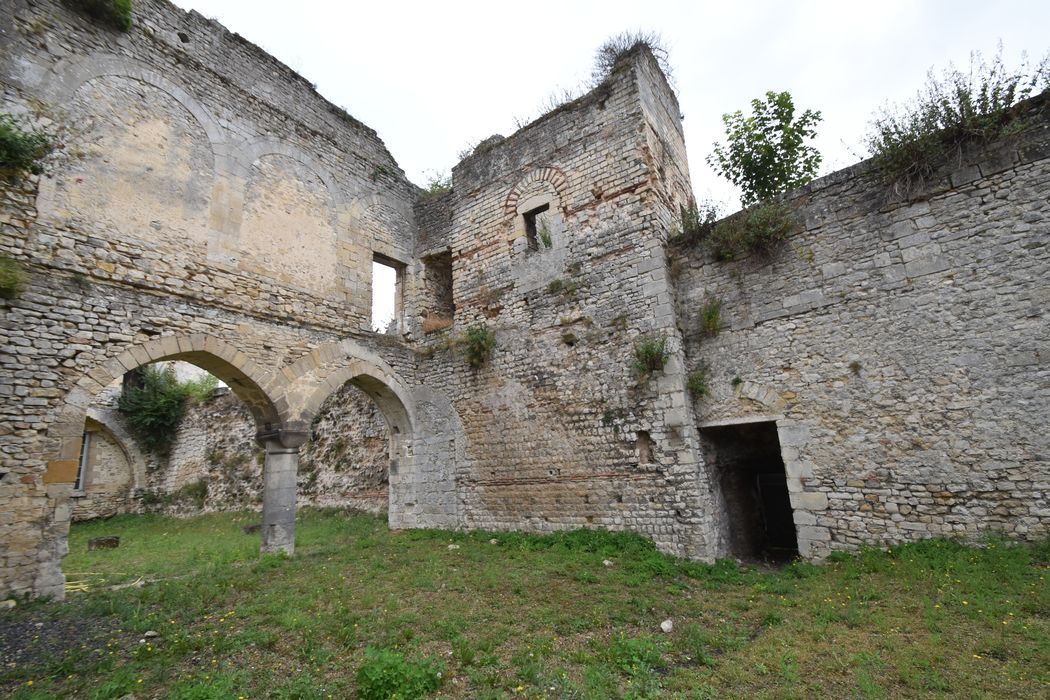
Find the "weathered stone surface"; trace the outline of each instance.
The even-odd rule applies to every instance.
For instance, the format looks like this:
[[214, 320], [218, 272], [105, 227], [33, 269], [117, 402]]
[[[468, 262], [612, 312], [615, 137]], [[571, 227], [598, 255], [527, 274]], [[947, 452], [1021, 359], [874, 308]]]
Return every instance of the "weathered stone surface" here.
[[[69, 519], [137, 507], [148, 489], [170, 494], [207, 475], [206, 508], [265, 504], [261, 529], [265, 548], [286, 550], [293, 544], [296, 501], [388, 508], [391, 526], [546, 530], [588, 527], [635, 530], [670, 552], [707, 560], [729, 552], [725, 499], [706, 459], [703, 427], [759, 420], [775, 423], [801, 555], [818, 560], [831, 550], [941, 535], [975, 538], [992, 529], [1025, 538], [1045, 536], [1050, 518], [1050, 449], [1045, 430], [1050, 402], [1047, 189], [1047, 98], [1034, 100], [1026, 128], [1006, 142], [971, 151], [912, 202], [898, 202], [860, 166], [826, 177], [793, 196], [802, 230], [770, 258], [717, 264], [700, 251], [668, 247], [668, 238], [691, 191], [678, 102], [647, 50], [631, 51], [597, 89], [503, 139], [490, 139], [454, 168], [452, 192], [429, 198], [406, 180], [375, 132], [327, 102], [289, 68], [215, 23], [159, 0], [138, 0], [130, 33], [102, 29], [58, 1], [14, 0], [0, 8], [0, 108], [57, 130], [66, 147], [53, 157], [48, 174], [0, 186], [0, 253], [24, 266], [28, 285], [18, 298], [0, 301], [0, 596], [61, 596]], [[152, 470], [143, 457], [105, 445], [127, 442], [103, 412], [107, 387], [131, 369], [168, 358], [189, 361], [224, 379], [240, 402], [207, 404], [190, 413], [169, 468]], [[376, 258], [399, 269], [399, 316], [389, 336], [370, 332], [371, 269]], [[73, 491], [69, 463], [78, 464], [88, 417], [108, 427], [95, 457], [113, 488]], [[664, 370], [640, 379], [631, 367], [634, 344], [645, 335], [666, 339]], [[495, 331], [496, 348], [479, 368], [467, 365], [460, 335], [480, 323]], [[715, 339], [701, 334], [696, 313], [709, 295], [722, 299], [723, 332]], [[697, 403], [686, 391], [687, 374], [706, 364], [711, 395]], [[47, 14], [47, 42], [35, 35], [39, 14]]]

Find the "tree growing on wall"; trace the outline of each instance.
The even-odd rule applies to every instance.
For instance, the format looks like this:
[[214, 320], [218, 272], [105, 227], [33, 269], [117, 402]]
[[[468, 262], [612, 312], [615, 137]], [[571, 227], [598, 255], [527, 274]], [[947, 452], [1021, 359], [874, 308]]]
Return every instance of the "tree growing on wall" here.
[[804, 143], [815, 136], [815, 126], [822, 119], [820, 111], [807, 110], [797, 115], [790, 92], [766, 92], [765, 99], [752, 99], [752, 115], [746, 116], [740, 111], [723, 115], [727, 138], [725, 144], [717, 143], [707, 161], [717, 173], [725, 177], [742, 189], [741, 202], [746, 207], [769, 200], [785, 192], [805, 184], [814, 178], [822, 158], [816, 148]]

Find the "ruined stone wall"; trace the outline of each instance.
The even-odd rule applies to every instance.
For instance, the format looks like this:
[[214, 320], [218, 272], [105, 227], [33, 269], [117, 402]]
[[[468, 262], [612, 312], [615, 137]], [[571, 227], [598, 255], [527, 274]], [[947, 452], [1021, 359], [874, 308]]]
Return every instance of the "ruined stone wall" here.
[[[714, 262], [702, 249], [672, 250], [677, 277], [675, 288], [690, 370], [706, 362], [712, 394], [694, 405], [699, 423], [730, 423], [763, 417], [777, 420], [802, 555], [821, 556], [829, 550], [939, 536], [975, 538], [991, 530], [1022, 538], [1046, 536], [1050, 521], [1050, 447], [1046, 430], [1050, 400], [1050, 224], [1050, 101], [1045, 96], [1033, 103], [1025, 132], [994, 146], [973, 148], [911, 201], [899, 201], [863, 164], [821, 179], [791, 197], [803, 227], [768, 260], [757, 257], [730, 263]], [[722, 300], [722, 331], [716, 338], [705, 337], [699, 327], [699, 310], [707, 298]]]
[[[147, 457], [145, 494], [139, 499], [145, 509], [184, 515], [205, 510], [258, 509], [263, 493], [263, 451], [254, 441], [256, 425], [248, 409], [235, 395], [226, 392], [200, 404], [188, 405], [168, 458]], [[358, 388], [348, 383], [328, 398], [314, 422], [309, 439], [300, 450], [297, 503], [302, 506], [347, 507], [378, 513], [387, 511], [387, 472], [390, 460], [388, 427], [376, 403]], [[207, 488], [198, 487], [202, 480]]]
[[95, 425], [89, 431], [87, 463], [80, 490], [73, 491], [71, 519], [75, 521], [111, 516], [119, 513], [132, 512], [135, 508], [133, 466], [119, 443], [109, 432]]
[[[443, 337], [429, 338], [434, 356], [419, 369], [426, 382], [450, 393], [468, 440], [457, 478], [463, 523], [471, 527], [544, 531], [585, 526], [635, 530], [655, 539], [666, 551], [707, 557], [702, 524], [705, 515], [692, 418], [687, 409], [680, 372], [639, 382], [631, 368], [633, 343], [644, 333], [668, 337], [671, 367], [682, 364], [663, 248], [673, 212], [689, 193], [688, 170], [665, 160], [683, 151], [680, 117], [673, 95], [648, 52], [637, 51], [622, 61], [609, 79], [589, 95], [557, 109], [507, 139], [489, 139], [453, 169], [451, 248], [454, 283], [455, 329]], [[446, 350], [447, 340], [480, 323], [496, 331], [497, 344], [490, 360], [476, 372], [467, 365], [461, 351]], [[653, 442], [650, 459], [640, 464], [637, 432], [647, 431]], [[547, 231], [530, 239], [526, 214], [546, 204], [535, 228]]]
[[0, 7], [0, 76], [4, 82], [0, 108], [52, 130], [61, 145], [44, 176], [1, 187], [0, 253], [19, 261], [27, 275], [27, 288], [17, 299], [0, 301], [0, 456], [0, 594], [62, 595], [61, 561], [70, 511], [70, 491], [85, 413], [93, 397], [128, 370], [159, 359], [181, 357], [212, 371], [249, 403], [258, 430], [275, 430], [305, 419], [326, 394], [361, 372], [370, 372], [376, 394], [401, 377], [398, 393], [408, 404], [416, 357], [404, 345], [367, 334], [373, 253], [409, 261], [415, 241], [411, 205], [418, 189], [407, 182], [374, 132], [323, 100], [306, 82], [268, 55], [215, 23], [159, 0], [136, 1], [133, 28], [125, 34], [99, 25], [61, 3], [15, 0]]

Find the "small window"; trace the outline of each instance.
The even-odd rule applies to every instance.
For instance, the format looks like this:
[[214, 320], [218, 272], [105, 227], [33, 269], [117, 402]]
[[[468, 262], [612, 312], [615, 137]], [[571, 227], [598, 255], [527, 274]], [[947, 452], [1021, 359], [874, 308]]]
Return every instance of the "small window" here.
[[74, 486], [74, 491], [78, 492], [83, 490], [84, 486], [85, 478], [87, 474], [88, 463], [90, 454], [91, 432], [84, 431], [82, 441], [79, 459], [78, 469]]
[[528, 250], [537, 251], [542, 246], [549, 249], [552, 245], [551, 235], [547, 217], [542, 215], [550, 209], [549, 203], [541, 206], [524, 213], [524, 218]]
[[390, 259], [375, 254], [372, 269], [372, 318], [371, 329], [377, 333], [395, 334], [399, 331], [402, 315], [402, 282], [404, 265]]

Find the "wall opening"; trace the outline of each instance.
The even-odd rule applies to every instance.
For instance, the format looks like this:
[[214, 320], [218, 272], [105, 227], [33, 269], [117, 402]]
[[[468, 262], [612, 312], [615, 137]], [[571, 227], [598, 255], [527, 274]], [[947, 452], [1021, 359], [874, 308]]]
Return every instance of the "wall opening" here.
[[453, 293], [452, 262], [451, 251], [445, 251], [423, 258], [424, 270], [423, 279], [425, 300], [423, 306], [423, 332], [428, 333], [450, 327], [453, 323], [455, 309]]
[[652, 440], [650, 434], [646, 431], [638, 431], [636, 443], [637, 447], [639, 464], [652, 464]]
[[550, 224], [546, 215], [550, 208], [550, 204], [548, 203], [528, 211], [523, 214], [525, 226], [527, 244], [528, 250], [537, 251], [542, 247], [547, 248], [552, 247]]
[[404, 264], [376, 253], [373, 258], [372, 273], [372, 313], [371, 330], [378, 333], [395, 334], [401, 331], [403, 296], [402, 287]]
[[782, 456], [775, 421], [764, 421], [707, 427], [701, 429], [706, 461], [710, 467], [723, 502], [730, 553], [736, 558], [753, 561], [786, 562], [798, 556], [798, 545]]

